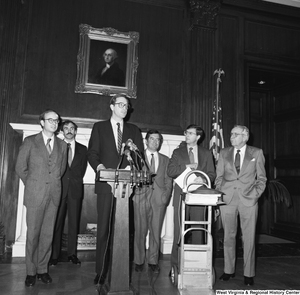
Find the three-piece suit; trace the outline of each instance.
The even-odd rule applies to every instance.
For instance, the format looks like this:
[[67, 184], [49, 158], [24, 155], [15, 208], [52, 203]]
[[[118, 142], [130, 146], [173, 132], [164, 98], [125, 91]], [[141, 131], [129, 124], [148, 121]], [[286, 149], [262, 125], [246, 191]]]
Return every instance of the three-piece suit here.
[[[96, 258], [96, 273], [100, 275], [106, 275], [108, 264], [109, 239], [111, 232], [111, 223], [113, 215], [113, 208], [115, 201], [109, 184], [105, 182], [95, 181], [95, 192], [97, 195], [97, 211], [98, 215], [97, 222], [97, 235]], [[117, 149], [112, 127], [110, 120], [95, 123], [92, 130], [88, 148], [88, 161], [96, 173], [99, 164], [103, 164], [107, 168], [117, 169], [120, 160], [120, 156]], [[131, 139], [141, 152], [144, 148], [143, 141], [140, 131], [136, 125], [124, 122], [122, 136], [122, 143], [125, 143], [129, 139]], [[130, 164], [125, 156], [119, 168], [123, 169]]]
[[[180, 194], [182, 193], [182, 189], [176, 184], [175, 186], [173, 199], [174, 213], [174, 233], [172, 250], [171, 257], [171, 264], [177, 266], [178, 266], [178, 244], [180, 240], [180, 220], [179, 216], [181, 216], [181, 199]], [[174, 150], [171, 159], [170, 159], [167, 171], [168, 175], [174, 179], [184, 172], [187, 164], [190, 164], [190, 160], [186, 143], [182, 143], [178, 148]], [[198, 161], [196, 170], [199, 170], [207, 174], [212, 183], [215, 178], [215, 169], [212, 154], [210, 151], [202, 147], [198, 146]], [[190, 208], [190, 216], [192, 220], [204, 220], [204, 206], [191, 206], [194, 208]], [[192, 242], [198, 244], [202, 243], [202, 235], [200, 231], [194, 231], [192, 234]]]
[[72, 151], [74, 155], [71, 165], [67, 164], [66, 170], [62, 178], [62, 197], [57, 216], [52, 246], [52, 259], [58, 259], [61, 249], [61, 244], [62, 234], [64, 227], [66, 212], [68, 212], [68, 247], [67, 245], [68, 256], [76, 255], [77, 249], [77, 235], [79, 231], [79, 225], [83, 193], [83, 179], [87, 166], [87, 147], [75, 141], [75, 151]]
[[[169, 161], [168, 157], [162, 154], [158, 153], [158, 166], [155, 173], [156, 174], [153, 180], [153, 184], [149, 186], [144, 186], [135, 190], [135, 194], [133, 198], [134, 212], [134, 227], [135, 231], [134, 236], [134, 262], [140, 265], [145, 262], [146, 249], [145, 245], [146, 241], [146, 237], [149, 229], [149, 233], [148, 264], [158, 264], [160, 245], [161, 231], [166, 209], [171, 197], [173, 180], [167, 175], [167, 169]], [[150, 168], [150, 164], [147, 157], [145, 157], [148, 165]]]
[[239, 174], [234, 164], [234, 147], [229, 147], [221, 150], [217, 166], [217, 175], [215, 183], [216, 189], [224, 193], [223, 198], [225, 205], [220, 206], [221, 214], [221, 218], [224, 230], [224, 264], [225, 262], [224, 272], [232, 275], [235, 271], [236, 251], [237, 216], [240, 215], [240, 219], [244, 251], [244, 276], [251, 277], [255, 276], [255, 232], [258, 210], [258, 200], [265, 188], [267, 179], [264, 165], [265, 161], [263, 153], [261, 149], [250, 146], [246, 146], [244, 158]]
[[42, 133], [42, 132], [25, 138], [20, 148], [16, 164], [16, 172], [21, 179], [25, 186], [24, 197], [24, 204], [27, 209], [26, 219], [27, 225], [26, 254], [25, 258], [27, 274], [33, 276], [37, 273], [42, 274], [48, 272], [48, 262], [50, 258], [53, 233], [57, 212], [61, 197], [61, 178], [66, 168], [67, 158], [67, 146], [65, 142], [55, 136], [54, 137], [53, 149], [50, 156], [46, 148]]

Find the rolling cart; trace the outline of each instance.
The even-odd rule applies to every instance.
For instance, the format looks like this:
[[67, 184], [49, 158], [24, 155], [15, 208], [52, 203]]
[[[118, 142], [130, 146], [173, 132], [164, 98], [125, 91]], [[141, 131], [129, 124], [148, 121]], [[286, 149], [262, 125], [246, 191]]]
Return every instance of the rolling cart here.
[[[215, 272], [212, 265], [213, 247], [213, 240], [211, 232], [212, 224], [212, 207], [225, 203], [222, 200], [222, 193], [211, 188], [211, 183], [209, 178], [203, 171], [195, 170], [187, 173], [184, 178], [183, 185], [183, 189], [181, 205], [181, 236], [179, 250], [179, 267], [173, 265], [171, 269], [171, 281], [183, 294], [186, 289], [188, 295], [190, 291], [204, 289], [202, 290], [212, 290], [215, 282]], [[206, 214], [207, 218], [203, 221], [186, 221], [185, 218], [186, 205], [191, 206], [206, 206], [207, 210]], [[204, 231], [205, 239], [205, 244], [185, 244], [185, 238], [186, 234], [196, 230]], [[195, 182], [195, 176], [201, 176], [205, 183], [201, 184]]]

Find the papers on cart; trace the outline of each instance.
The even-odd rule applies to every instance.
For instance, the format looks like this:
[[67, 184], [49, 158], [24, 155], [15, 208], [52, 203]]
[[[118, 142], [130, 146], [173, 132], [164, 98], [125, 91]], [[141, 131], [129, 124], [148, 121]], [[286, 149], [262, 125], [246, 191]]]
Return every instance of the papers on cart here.
[[195, 190], [189, 192], [185, 194], [185, 203], [189, 205], [208, 205], [215, 206], [219, 205], [224, 204], [222, 197], [222, 192], [203, 186], [201, 186]]
[[[184, 180], [186, 175], [192, 171], [193, 170], [189, 167], [187, 167], [175, 180], [175, 181], [180, 188], [183, 189], [184, 185]], [[189, 190], [194, 190], [201, 186], [201, 184], [194, 184], [190, 186], [189, 185], [189, 184], [194, 183], [196, 178], [197, 178], [196, 174], [193, 173], [188, 177], [187, 181], [187, 185], [189, 188]]]

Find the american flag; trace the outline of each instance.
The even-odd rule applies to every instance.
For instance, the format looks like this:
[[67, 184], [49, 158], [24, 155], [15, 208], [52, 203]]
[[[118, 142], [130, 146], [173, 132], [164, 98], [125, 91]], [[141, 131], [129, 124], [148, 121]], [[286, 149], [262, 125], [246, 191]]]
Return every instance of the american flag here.
[[222, 125], [222, 116], [221, 99], [219, 93], [219, 83], [221, 82], [220, 75], [225, 73], [221, 69], [214, 71], [214, 74], [218, 73], [217, 86], [217, 97], [214, 101], [213, 109], [212, 124], [212, 136], [210, 142], [210, 146], [209, 144], [210, 149], [213, 153], [215, 160], [216, 164], [218, 162], [220, 151], [224, 146], [223, 130]]

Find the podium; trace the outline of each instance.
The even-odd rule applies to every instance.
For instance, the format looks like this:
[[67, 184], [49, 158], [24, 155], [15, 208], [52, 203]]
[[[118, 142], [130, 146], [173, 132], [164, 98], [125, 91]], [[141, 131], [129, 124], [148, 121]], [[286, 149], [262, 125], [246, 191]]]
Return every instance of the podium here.
[[111, 249], [112, 247], [110, 264], [108, 276], [108, 283], [103, 287], [100, 294], [119, 295], [127, 295], [136, 294], [133, 288], [130, 284], [129, 237], [129, 199], [132, 194], [134, 186], [151, 185], [151, 175], [149, 171], [127, 170], [104, 169], [99, 171], [96, 176], [96, 181], [101, 181], [108, 182], [112, 187], [112, 192], [116, 200], [115, 213], [113, 227], [113, 235], [111, 238]]

